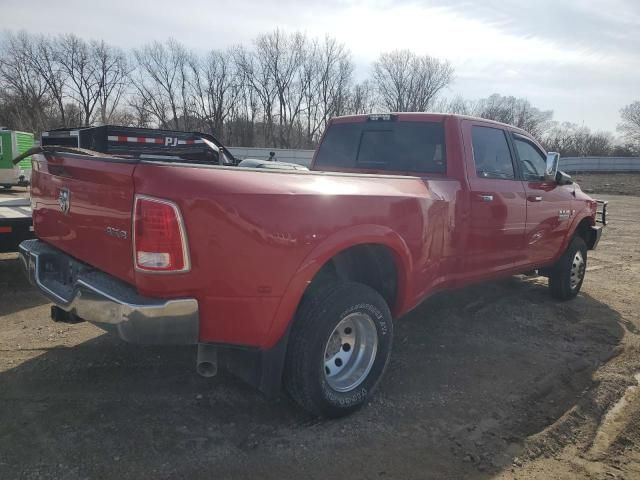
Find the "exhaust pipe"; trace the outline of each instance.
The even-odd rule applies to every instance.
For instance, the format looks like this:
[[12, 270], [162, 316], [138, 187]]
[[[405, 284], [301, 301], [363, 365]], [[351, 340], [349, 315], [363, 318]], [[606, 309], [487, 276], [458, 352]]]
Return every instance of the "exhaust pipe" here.
[[207, 378], [215, 376], [217, 373], [218, 366], [217, 357], [217, 349], [215, 345], [205, 344], [198, 344], [196, 369], [198, 374]]

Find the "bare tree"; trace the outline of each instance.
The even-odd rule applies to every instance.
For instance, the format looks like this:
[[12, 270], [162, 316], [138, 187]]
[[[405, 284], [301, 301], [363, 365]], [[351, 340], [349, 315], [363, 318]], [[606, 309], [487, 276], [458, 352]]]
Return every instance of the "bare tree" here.
[[189, 62], [191, 87], [193, 94], [193, 114], [216, 136], [223, 137], [223, 128], [233, 111], [233, 107], [242, 93], [242, 86], [231, 52], [213, 50], [207, 54], [203, 61], [192, 55]]
[[31, 37], [24, 32], [16, 34], [7, 34], [2, 41], [2, 55], [0, 55], [0, 99], [3, 105], [0, 117], [4, 123], [12, 127], [30, 131], [40, 131], [46, 124], [51, 104], [46, 82], [34, 67], [30, 60], [34, 47]]
[[238, 68], [236, 63], [236, 79], [238, 83], [239, 91], [239, 95], [235, 102], [231, 103], [231, 108], [228, 121], [225, 126], [225, 137], [230, 144], [255, 146], [259, 144], [256, 138], [257, 130], [257, 123], [261, 111], [259, 97], [256, 92], [246, 80], [246, 78]]
[[640, 155], [640, 147], [629, 143], [615, 143], [611, 152], [611, 156], [618, 157], [631, 157]]
[[297, 79], [297, 75], [304, 61], [305, 51], [307, 40], [303, 34], [299, 33], [288, 35], [278, 29], [270, 33], [259, 35], [255, 42], [255, 50], [256, 58], [260, 65], [260, 69], [267, 73], [270, 82], [273, 86], [275, 91], [278, 126], [279, 146], [289, 147], [291, 139], [291, 130], [301, 111], [304, 96]]
[[354, 66], [349, 52], [344, 44], [338, 43], [336, 39], [326, 36], [320, 50], [320, 64], [319, 91], [322, 115], [318, 128], [323, 130], [330, 117], [344, 115], [347, 111], [351, 82]]
[[474, 108], [474, 114], [480, 117], [493, 120], [512, 125], [527, 131], [535, 136], [541, 136], [549, 127], [553, 112], [549, 110], [541, 110], [532, 106], [528, 100], [511, 96], [503, 96], [498, 94], [494, 94], [489, 97], [478, 101]]
[[592, 132], [587, 126], [580, 126], [573, 123], [566, 122], [553, 125], [548, 131], [543, 140], [543, 142], [548, 150], [558, 152], [563, 156], [579, 157], [584, 156], [606, 156], [612, 154], [614, 147], [614, 140], [612, 134], [605, 132]]
[[266, 64], [266, 61], [260, 58], [257, 53], [241, 46], [234, 49], [234, 57], [242, 77], [242, 82], [251, 93], [246, 95], [258, 100], [250, 103], [254, 106], [260, 109], [260, 114], [262, 115], [263, 137], [265, 144], [274, 145], [275, 143], [273, 133], [273, 110], [277, 100], [277, 92], [275, 83]]
[[144, 96], [137, 94], [129, 96], [127, 105], [130, 112], [133, 123], [133, 125], [144, 128], [151, 128], [158, 125], [167, 125], [158, 116], [155, 112], [157, 110], [162, 112], [166, 112], [166, 107], [159, 105], [164, 105], [164, 99], [162, 98], [152, 104]]
[[234, 57], [245, 86], [259, 102], [260, 120], [264, 133], [264, 141], [268, 144], [281, 147], [312, 146], [330, 117], [342, 114], [346, 111], [353, 67], [349, 52], [346, 47], [330, 37], [326, 37], [322, 42], [311, 40], [301, 33], [287, 34], [277, 30], [257, 37], [252, 51], [240, 47], [236, 49]]
[[546, 144], [566, 155], [628, 154], [634, 150], [640, 152], [640, 101], [621, 109], [622, 123], [617, 127], [627, 143], [618, 142], [609, 134], [570, 124], [553, 124], [553, 111], [538, 109], [525, 99], [495, 94], [475, 102], [458, 96], [448, 99], [440, 95], [453, 80], [453, 69], [449, 62], [403, 50], [384, 53], [373, 65], [371, 77], [357, 84], [353, 82], [354, 65], [348, 48], [332, 37], [310, 38], [303, 34], [276, 30], [258, 36], [250, 47], [239, 46], [223, 51], [215, 50], [203, 55], [188, 50], [174, 40], [149, 44], [129, 54], [102, 41], [86, 41], [71, 34], [54, 38], [7, 32], [0, 39], [0, 122], [8, 126], [37, 132], [53, 127], [90, 124], [94, 122], [212, 132], [227, 144], [294, 148], [315, 146], [330, 117], [348, 114], [362, 114], [377, 111], [436, 111], [479, 116], [518, 126], [545, 140]]
[[96, 106], [100, 99], [101, 87], [95, 59], [91, 47], [87, 42], [72, 34], [68, 34], [59, 38], [57, 45], [57, 60], [67, 78], [72, 98], [77, 101], [83, 114], [82, 122], [85, 126], [91, 124]]
[[49, 93], [56, 105], [60, 119], [60, 123], [63, 127], [67, 125], [67, 121], [65, 109], [65, 101], [67, 88], [68, 74], [62, 67], [59, 61], [59, 56], [57, 50], [57, 41], [41, 36], [34, 39], [34, 44], [29, 56], [29, 61], [33, 69], [40, 75], [47, 85]]
[[608, 156], [612, 154], [614, 139], [612, 134], [608, 132], [598, 131], [594, 132], [590, 132], [584, 142], [584, 152], [585, 156]]
[[124, 53], [102, 42], [87, 42], [73, 35], [67, 35], [55, 38], [40, 36], [31, 36], [23, 32], [17, 36], [12, 36], [14, 47], [19, 45], [21, 53], [21, 68], [31, 70], [39, 85], [43, 86], [48, 109], [46, 120], [42, 123], [53, 127], [66, 126], [67, 124], [80, 125], [90, 125], [94, 119], [97, 106], [100, 110], [100, 118], [104, 124], [114, 115], [125, 90], [126, 61]]
[[343, 44], [331, 37], [326, 36], [321, 44], [316, 41], [309, 42], [304, 61], [300, 71], [300, 82], [303, 93], [304, 103], [305, 146], [312, 147], [316, 142], [331, 117], [342, 115], [350, 111], [350, 99], [351, 79], [354, 68], [350, 53]]
[[319, 87], [322, 68], [320, 58], [320, 47], [317, 41], [314, 40], [309, 43], [305, 57], [299, 73], [299, 81], [305, 107], [304, 116], [302, 121], [304, 132], [304, 140], [306, 145], [312, 145], [314, 136], [320, 127], [324, 115]]
[[547, 133], [543, 141], [543, 142], [548, 150], [558, 152], [563, 156], [577, 156], [578, 149], [576, 143], [576, 136], [575, 132], [578, 127], [576, 124], [565, 122], [563, 123], [554, 125]]
[[440, 91], [449, 85], [453, 80], [454, 69], [448, 61], [435, 58], [427, 55], [419, 56], [408, 50], [397, 50], [381, 54], [379, 58], [373, 65], [373, 81], [378, 93], [380, 106], [389, 111], [427, 111]]
[[102, 124], [106, 124], [110, 122], [114, 116], [126, 89], [127, 79], [129, 72], [125, 54], [119, 49], [108, 45], [103, 41], [91, 43], [91, 52], [95, 63], [94, 70], [98, 86], [98, 101], [100, 112], [100, 120]]
[[353, 86], [350, 93], [348, 100], [346, 113], [351, 114], [365, 114], [374, 112], [375, 108], [375, 94], [374, 89], [369, 81], [366, 80]]
[[190, 125], [188, 115], [188, 91], [189, 80], [187, 74], [190, 57], [189, 52], [180, 44], [171, 38], [164, 44], [156, 42], [134, 51], [137, 68], [132, 78], [133, 83], [137, 93], [140, 98], [135, 101], [135, 108], [156, 119], [160, 126], [166, 128], [171, 126], [176, 129], [188, 129]]
[[636, 101], [624, 107], [620, 111], [622, 122], [618, 125], [617, 130], [621, 133], [623, 137], [629, 144], [634, 145], [638, 152], [640, 153], [640, 101]]
[[460, 95], [457, 95], [451, 99], [445, 98], [440, 98], [432, 106], [431, 110], [435, 112], [456, 114], [465, 115], [473, 115], [476, 107], [474, 102], [466, 99]]

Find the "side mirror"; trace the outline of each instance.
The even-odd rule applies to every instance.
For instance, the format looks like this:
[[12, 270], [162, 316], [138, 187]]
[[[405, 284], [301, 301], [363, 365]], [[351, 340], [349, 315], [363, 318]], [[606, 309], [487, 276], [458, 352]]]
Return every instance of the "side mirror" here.
[[553, 152], [548, 152], [546, 159], [546, 165], [544, 177], [545, 181], [551, 182], [555, 182], [558, 169], [559, 161], [560, 156], [559, 153]]
[[569, 175], [562, 171], [558, 171], [557, 177], [556, 178], [556, 182], [560, 185], [568, 185], [573, 184], [573, 180], [572, 179]]

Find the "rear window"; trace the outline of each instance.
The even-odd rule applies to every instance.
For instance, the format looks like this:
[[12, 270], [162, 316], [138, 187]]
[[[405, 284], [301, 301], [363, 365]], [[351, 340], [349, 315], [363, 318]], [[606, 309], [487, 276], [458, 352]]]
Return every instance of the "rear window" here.
[[330, 126], [319, 148], [314, 168], [318, 170], [335, 168], [380, 170], [423, 173], [446, 173], [446, 164], [444, 146], [444, 129], [442, 123], [426, 122], [390, 121], [334, 124]]

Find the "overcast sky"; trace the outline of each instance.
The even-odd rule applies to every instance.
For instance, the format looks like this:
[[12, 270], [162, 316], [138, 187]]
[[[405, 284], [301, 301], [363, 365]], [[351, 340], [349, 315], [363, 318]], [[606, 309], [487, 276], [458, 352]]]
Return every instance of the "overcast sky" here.
[[497, 93], [526, 97], [539, 108], [554, 110], [556, 120], [583, 123], [593, 129], [615, 131], [620, 107], [640, 99], [640, 0], [416, 0], [368, 0], [186, 0], [178, 1], [106, 0], [98, 1], [76, 0], [0, 0], [0, 25], [5, 28], [48, 34], [71, 32], [88, 39], [97, 38], [127, 48], [172, 37], [189, 47], [204, 51], [252, 41], [256, 34], [278, 28], [289, 31], [300, 30], [312, 36], [322, 36], [327, 33], [345, 43], [352, 52], [360, 79], [367, 75], [371, 63], [381, 52], [399, 48], [449, 59], [456, 68], [456, 81], [445, 94], [451, 96], [458, 94], [474, 99]]

